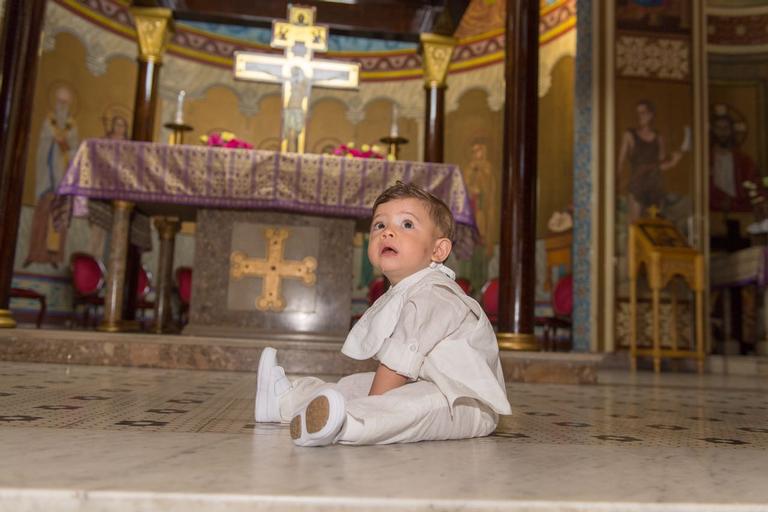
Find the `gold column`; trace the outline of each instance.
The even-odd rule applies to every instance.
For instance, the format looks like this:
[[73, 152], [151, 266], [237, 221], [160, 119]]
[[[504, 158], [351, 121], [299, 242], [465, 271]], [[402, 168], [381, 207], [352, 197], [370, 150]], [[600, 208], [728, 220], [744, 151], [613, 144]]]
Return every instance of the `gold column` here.
[[166, 8], [152, 7], [131, 7], [130, 11], [135, 21], [137, 40], [139, 47], [139, 59], [146, 62], [161, 62], [171, 34], [174, 30], [173, 24], [172, 11]]
[[423, 62], [424, 74], [424, 84], [425, 88], [441, 87], [445, 88], [448, 69], [454, 49], [458, 42], [456, 38], [429, 33], [422, 33], [420, 36], [421, 50]]
[[155, 322], [152, 331], [159, 334], [166, 332], [169, 319], [171, 315], [171, 301], [172, 277], [175, 237], [181, 228], [179, 219], [171, 217], [158, 217], [153, 220], [159, 236], [159, 254], [154, 314]]
[[103, 322], [99, 325], [98, 330], [108, 332], [116, 332], [121, 330], [121, 322], [123, 302], [123, 294], [125, 282], [126, 262], [131, 213], [135, 204], [127, 201], [115, 200], [113, 204], [113, 222], [108, 265], [107, 286], [106, 290]]
[[17, 324], [10, 310], [6, 309], [0, 309], [0, 328], [15, 328]]
[[428, 33], [420, 34], [421, 50], [424, 72], [424, 85], [426, 96], [425, 123], [425, 161], [434, 162], [442, 162], [443, 158], [445, 113], [445, 99], [446, 79], [453, 52], [458, 40], [455, 38]]
[[161, 8], [143, 8], [132, 7], [131, 12], [135, 22], [137, 42], [139, 52], [132, 134], [132, 140], [149, 141], [154, 140], [155, 117], [159, 83], [159, 75], [163, 57], [169, 40], [174, 28], [171, 9]]
[[[131, 140], [152, 141], [155, 122], [156, 103], [159, 80], [159, 70], [168, 41], [173, 28], [172, 10], [163, 8], [131, 8], [131, 13], [134, 19], [139, 54]], [[135, 279], [139, 263], [134, 257], [128, 262], [128, 236], [130, 228], [130, 215], [135, 204], [117, 199], [113, 204], [114, 217], [109, 259], [103, 323], [98, 327], [100, 331], [115, 332], [131, 325], [121, 321], [125, 304], [128, 316], [132, 318], [135, 311]], [[126, 284], [126, 274], [132, 279]]]
[[534, 334], [526, 333], [502, 332], [497, 332], [497, 340], [499, 348], [503, 350], [520, 351], [539, 351], [540, 349], [538, 342]]

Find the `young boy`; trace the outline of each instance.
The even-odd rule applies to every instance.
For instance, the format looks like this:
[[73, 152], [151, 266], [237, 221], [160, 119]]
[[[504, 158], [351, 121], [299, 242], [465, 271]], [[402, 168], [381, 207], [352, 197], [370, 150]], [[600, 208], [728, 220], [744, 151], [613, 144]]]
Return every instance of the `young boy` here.
[[489, 435], [496, 427], [499, 414], [510, 414], [494, 331], [478, 303], [466, 295], [455, 282], [453, 272], [442, 264], [451, 252], [455, 224], [451, 212], [441, 200], [415, 186], [399, 182], [383, 192], [374, 203], [368, 254], [371, 263], [387, 277], [393, 286], [366, 311], [347, 336], [341, 352], [355, 359], [375, 358], [379, 363], [376, 372], [349, 375], [334, 385], [309, 376], [290, 383], [276, 360], [276, 351], [270, 347], [263, 351], [259, 364], [255, 416], [257, 422], [290, 421], [290, 433], [296, 445], [319, 446], [331, 444], [378, 444], [478, 437]]

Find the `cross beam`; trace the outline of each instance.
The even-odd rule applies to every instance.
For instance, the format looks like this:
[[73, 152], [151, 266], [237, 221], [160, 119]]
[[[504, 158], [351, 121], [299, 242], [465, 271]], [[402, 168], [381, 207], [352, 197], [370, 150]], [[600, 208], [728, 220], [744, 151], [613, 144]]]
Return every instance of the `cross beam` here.
[[248, 52], [235, 52], [235, 79], [283, 84], [282, 102], [281, 151], [303, 153], [305, 149], [306, 137], [306, 120], [309, 104], [309, 99], [312, 86], [331, 88], [352, 89], [357, 88], [359, 77], [359, 65], [336, 61], [312, 59], [314, 51], [327, 51], [328, 27], [314, 24], [315, 7], [289, 6], [288, 21], [278, 20], [273, 21], [271, 47], [284, 49], [284, 57]]
[[316, 258], [309, 256], [299, 260], [284, 260], [285, 242], [290, 235], [289, 230], [282, 228], [277, 229], [269, 228], [263, 231], [268, 244], [266, 259], [250, 258], [244, 253], [240, 251], [233, 252], [230, 257], [231, 261], [230, 276], [235, 279], [241, 279], [245, 277], [260, 277], [264, 280], [260, 297], [256, 300], [256, 308], [261, 311], [266, 311], [270, 310], [279, 312], [285, 309], [286, 302], [281, 293], [282, 279], [288, 278], [300, 280], [307, 286], [315, 285], [317, 278], [315, 272], [317, 265]]

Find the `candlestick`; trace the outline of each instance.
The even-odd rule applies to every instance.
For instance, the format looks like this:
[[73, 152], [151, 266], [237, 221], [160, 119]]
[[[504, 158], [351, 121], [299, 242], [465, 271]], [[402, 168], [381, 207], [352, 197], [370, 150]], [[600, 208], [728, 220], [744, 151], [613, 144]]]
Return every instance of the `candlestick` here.
[[399, 137], [398, 126], [398, 108], [396, 103], [393, 103], [392, 120], [389, 137], [394, 139]]
[[176, 112], [175, 114], [174, 123], [180, 125], [184, 125], [183, 112], [183, 106], [186, 93], [185, 90], [181, 90], [178, 95], [177, 100]]
[[402, 145], [407, 144], [409, 140], [403, 137], [396, 136], [394, 137], [390, 136], [381, 138], [380, 141], [388, 145], [388, 156], [391, 159], [397, 160], [399, 155], [399, 146]]

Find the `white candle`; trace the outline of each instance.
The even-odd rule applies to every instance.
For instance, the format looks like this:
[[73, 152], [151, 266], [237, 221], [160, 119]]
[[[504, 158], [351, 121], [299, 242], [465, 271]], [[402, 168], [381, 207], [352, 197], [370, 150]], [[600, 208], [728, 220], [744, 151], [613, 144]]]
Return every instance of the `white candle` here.
[[389, 137], [394, 138], [399, 137], [398, 128], [398, 108], [396, 103], [393, 105], [392, 116], [392, 120]]
[[179, 92], [177, 99], [177, 103], [175, 117], [175, 121], [174, 119], [175, 124], [184, 124], [183, 113], [183, 109], [184, 99], [186, 94], [187, 93], [183, 90]]

